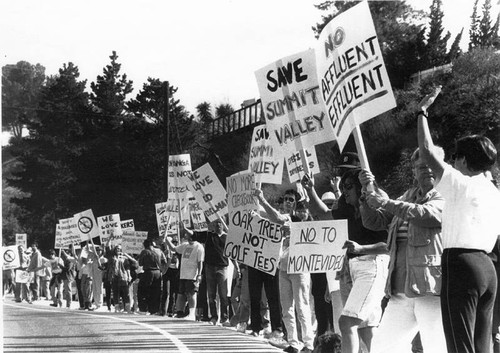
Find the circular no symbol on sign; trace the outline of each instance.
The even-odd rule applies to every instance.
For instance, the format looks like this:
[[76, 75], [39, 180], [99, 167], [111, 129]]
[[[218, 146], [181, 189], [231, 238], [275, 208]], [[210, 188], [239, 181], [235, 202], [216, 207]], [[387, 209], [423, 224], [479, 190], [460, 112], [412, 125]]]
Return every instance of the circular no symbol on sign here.
[[83, 217], [78, 220], [78, 227], [80, 231], [84, 234], [85, 234], [89, 233], [92, 229], [93, 228], [93, 224], [92, 220], [88, 217]]
[[15, 255], [14, 251], [10, 250], [5, 251], [4, 255], [3, 256], [5, 263], [9, 263], [14, 261], [16, 256]]

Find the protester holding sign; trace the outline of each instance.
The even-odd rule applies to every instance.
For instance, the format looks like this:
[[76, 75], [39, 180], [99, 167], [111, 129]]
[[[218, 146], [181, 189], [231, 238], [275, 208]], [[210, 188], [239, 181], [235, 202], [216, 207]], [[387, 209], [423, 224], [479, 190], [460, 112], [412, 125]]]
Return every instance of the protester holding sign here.
[[66, 301], [66, 308], [70, 310], [72, 299], [72, 284], [75, 279], [77, 258], [73, 244], [70, 244], [69, 247], [71, 254], [67, 254], [63, 248], [61, 251], [61, 258], [64, 264], [61, 274], [61, 278], [63, 282], [63, 296]]
[[[332, 212], [334, 219], [348, 219], [348, 233], [349, 239], [346, 243], [347, 253], [343, 267], [339, 274], [341, 295], [344, 306], [339, 322], [340, 329], [342, 334], [342, 351], [357, 353], [359, 349], [360, 339], [370, 351], [374, 327], [378, 326], [382, 313], [381, 306], [387, 274], [387, 266], [389, 258], [387, 254], [386, 245], [387, 233], [383, 231], [375, 232], [363, 227], [361, 215], [365, 212], [376, 212], [367, 206], [361, 198], [362, 185], [359, 180], [360, 169], [352, 169], [343, 174], [340, 185], [346, 204], [339, 203], [338, 209]], [[303, 181], [303, 185], [311, 194], [314, 184], [311, 179]]]
[[[295, 214], [295, 210], [299, 197], [298, 193], [292, 189], [288, 189], [283, 196], [284, 202], [284, 214], [273, 208], [265, 199], [261, 190], [256, 190], [256, 194], [261, 204], [269, 216], [270, 220], [284, 225], [282, 228], [285, 234], [282, 251], [279, 264], [279, 289], [283, 320], [287, 333], [287, 339], [289, 346], [284, 351], [291, 353], [298, 353], [301, 348], [303, 348], [302, 352], [312, 352], [314, 348], [313, 343], [314, 337], [309, 299], [310, 281], [310, 275], [307, 273], [287, 273], [288, 265], [290, 234], [290, 223], [303, 221], [300, 217]], [[299, 341], [296, 320], [300, 325], [302, 336], [302, 342]], [[296, 311], [298, 315], [296, 318]]]
[[49, 260], [43, 257], [38, 249], [38, 242], [33, 242], [31, 246], [32, 252], [29, 265], [27, 269], [28, 272], [33, 272], [33, 280], [30, 286], [30, 290], [32, 293], [32, 300], [39, 300], [40, 292], [40, 279], [45, 273], [45, 268], [43, 263]]
[[184, 317], [184, 310], [187, 302], [189, 310], [189, 313], [186, 319], [194, 321], [196, 320], [196, 294], [198, 291], [202, 275], [202, 271], [205, 252], [203, 247], [199, 242], [192, 240], [193, 232], [185, 228], [183, 222], [180, 222], [180, 229], [181, 233], [188, 241], [176, 246], [172, 243], [168, 237], [165, 238], [166, 243], [170, 249], [181, 255], [181, 259], [178, 304], [180, 305], [176, 308], [177, 312], [177, 317]]
[[55, 307], [62, 306], [63, 290], [62, 286], [63, 282], [61, 278], [61, 275], [64, 264], [63, 260], [59, 257], [57, 257], [54, 248], [49, 251], [49, 265], [51, 268], [52, 273], [52, 277], [50, 281], [49, 286], [51, 290], [53, 303], [49, 305]]
[[[441, 258], [442, 252], [441, 221], [444, 199], [434, 188], [435, 176], [422, 159], [417, 148], [411, 158], [416, 185], [412, 187], [396, 200], [392, 200], [381, 190], [377, 189], [367, 195], [367, 204], [378, 210], [374, 218], [363, 217], [363, 223], [367, 228], [375, 230], [388, 230], [389, 234], [388, 245], [390, 253], [389, 274], [386, 287], [386, 297], [390, 298], [373, 345], [373, 350], [377, 352], [397, 352], [407, 350], [415, 334], [419, 331], [424, 352], [444, 352], [446, 348], [442, 325], [440, 300], [439, 296], [441, 289]], [[374, 182], [374, 176], [368, 171], [362, 171], [361, 178], [364, 186]], [[439, 154], [444, 156], [444, 151], [439, 147]]]
[[17, 280], [18, 276], [18, 273], [25, 272], [28, 267], [30, 258], [26, 252], [23, 245], [18, 245], [19, 262], [20, 266], [16, 270], [15, 293], [15, 302], [22, 302], [22, 300], [26, 300], [28, 303], [32, 303], [31, 297], [31, 293], [29, 289], [29, 282], [21, 282]]
[[492, 313], [497, 287], [497, 279], [494, 266], [487, 253], [491, 252], [500, 233], [500, 224], [498, 209], [500, 202], [500, 193], [485, 175], [496, 162], [497, 152], [492, 142], [486, 137], [478, 135], [466, 136], [456, 141], [453, 167], [445, 162], [433, 143], [427, 120], [427, 110], [440, 92], [439, 86], [434, 92], [428, 95], [419, 103], [418, 122], [418, 138], [419, 148], [423, 161], [431, 167], [437, 181], [436, 188], [444, 197], [443, 222], [442, 228], [443, 248], [442, 263], [443, 275], [442, 279], [441, 308], [448, 352], [489, 352], [491, 343], [492, 321]]
[[140, 278], [138, 290], [139, 312], [144, 315], [147, 311], [150, 314], [155, 314], [160, 311], [161, 291], [162, 285], [161, 270], [162, 266], [167, 266], [167, 260], [164, 254], [161, 250], [154, 248], [152, 239], [145, 239], [143, 243], [145, 249], [140, 253], [138, 261], [140, 267], [141, 265], [144, 272]]

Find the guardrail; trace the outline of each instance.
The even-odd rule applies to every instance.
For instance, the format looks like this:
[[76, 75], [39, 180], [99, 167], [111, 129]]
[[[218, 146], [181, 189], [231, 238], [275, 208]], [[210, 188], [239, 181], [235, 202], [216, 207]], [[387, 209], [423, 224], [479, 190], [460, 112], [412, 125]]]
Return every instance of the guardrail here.
[[229, 133], [233, 132], [248, 126], [261, 124], [265, 122], [262, 105], [260, 99], [254, 103], [235, 111], [229, 115], [213, 120], [209, 126], [208, 137], [210, 139]]

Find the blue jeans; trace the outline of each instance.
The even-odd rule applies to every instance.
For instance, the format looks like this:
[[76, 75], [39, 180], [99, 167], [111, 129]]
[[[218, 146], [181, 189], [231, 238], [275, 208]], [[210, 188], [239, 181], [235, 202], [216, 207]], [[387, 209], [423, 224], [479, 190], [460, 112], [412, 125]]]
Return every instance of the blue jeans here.
[[218, 290], [219, 295], [220, 305], [220, 321], [224, 322], [228, 320], [228, 308], [229, 302], [227, 296], [228, 283], [227, 272], [228, 266], [222, 266], [206, 265], [206, 271], [207, 289], [209, 306], [212, 319], [218, 319], [217, 307], [216, 302], [216, 295]]

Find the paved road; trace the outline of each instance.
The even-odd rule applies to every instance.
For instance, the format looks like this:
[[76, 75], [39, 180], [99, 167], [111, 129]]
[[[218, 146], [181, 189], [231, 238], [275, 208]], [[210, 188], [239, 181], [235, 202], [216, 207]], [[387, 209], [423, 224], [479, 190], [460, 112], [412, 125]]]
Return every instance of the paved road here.
[[48, 302], [39, 301], [32, 305], [25, 303], [16, 303], [7, 297], [3, 302], [4, 352], [135, 352], [139, 351], [160, 352], [223, 352], [260, 353], [283, 352], [273, 347], [264, 340], [228, 329], [199, 322], [191, 322], [183, 320], [157, 316], [142, 316], [103, 312], [92, 312], [49, 307]]

